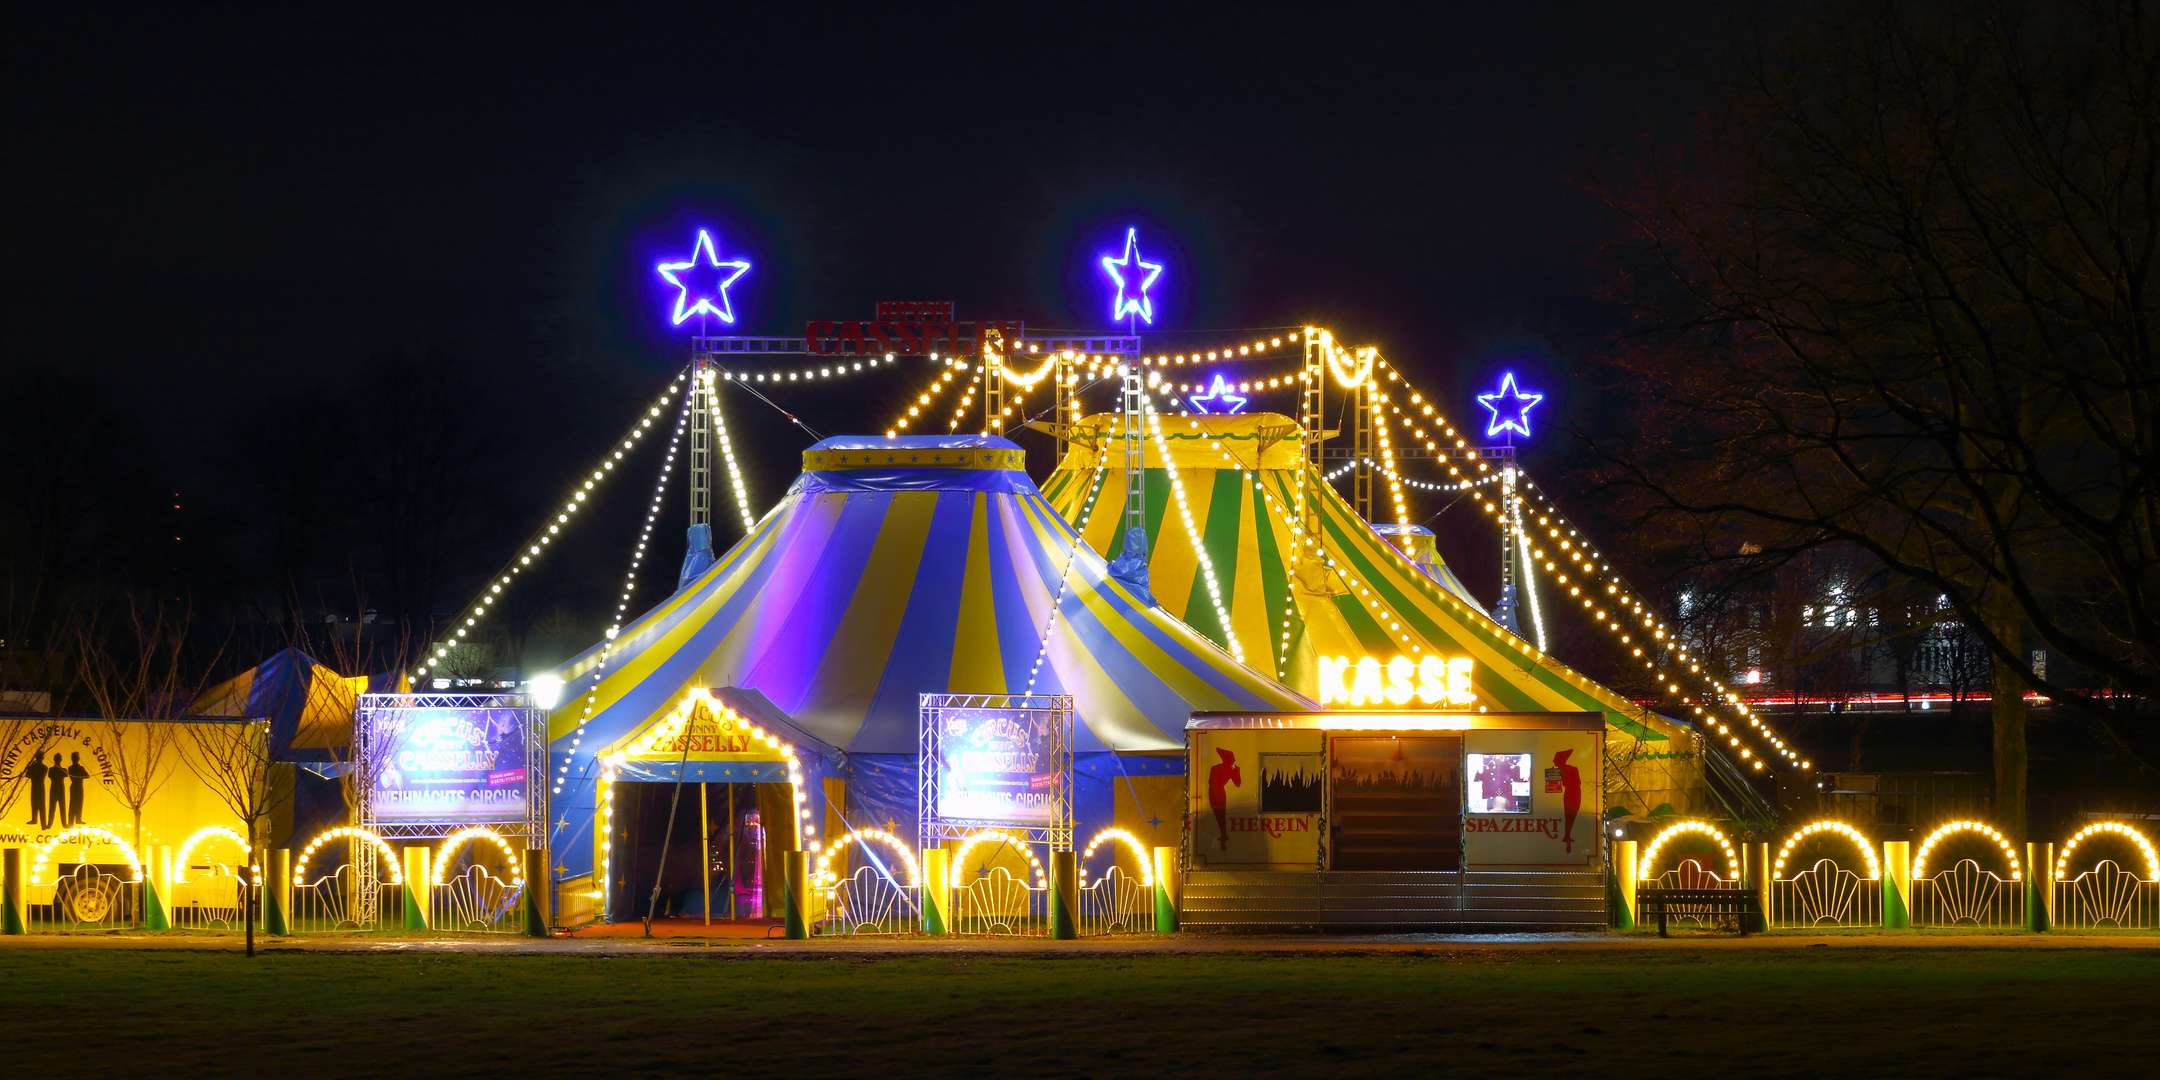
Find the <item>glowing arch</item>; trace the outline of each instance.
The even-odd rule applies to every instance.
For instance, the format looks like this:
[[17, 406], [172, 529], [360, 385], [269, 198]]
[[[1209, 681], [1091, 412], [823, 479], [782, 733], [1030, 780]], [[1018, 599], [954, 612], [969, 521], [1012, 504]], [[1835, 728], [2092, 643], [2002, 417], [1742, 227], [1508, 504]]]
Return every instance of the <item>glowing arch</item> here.
[[1125, 846], [1130, 850], [1140, 868], [1142, 887], [1152, 887], [1154, 883], [1152, 861], [1147, 851], [1134, 836], [1125, 830], [1113, 828], [1098, 833], [1089, 843], [1078, 860], [1081, 864], [1078, 870], [1080, 880], [1083, 885], [1086, 879], [1084, 860], [1094, 854], [1098, 847], [1108, 841]]
[[189, 855], [203, 841], [216, 836], [222, 836], [230, 839], [241, 847], [244, 862], [249, 856], [252, 848], [241, 834], [225, 826], [212, 825], [199, 829], [185, 840], [174, 853], [172, 868], [174, 883], [185, 882]]
[[134, 873], [133, 881], [143, 881], [143, 869], [139, 855], [128, 842], [106, 829], [90, 826], [76, 826], [67, 829], [48, 840], [39, 848], [30, 873], [30, 884], [39, 884], [38, 877], [48, 864], [52, 849], [76, 836], [92, 836], [100, 838], [97, 842], [106, 843], [119, 848], [125, 855]]
[[294, 885], [306, 886], [305, 873], [309, 861], [317, 849], [328, 841], [342, 837], [361, 838], [373, 843], [384, 857], [388, 875], [388, 884], [395, 885], [402, 884], [399, 861], [395, 851], [384, 839], [365, 827], [348, 826], [330, 829], [312, 839], [295, 862], [293, 880]]
[[1852, 839], [1865, 859], [1868, 867], [1867, 879], [1879, 881], [1881, 872], [1879, 861], [1871, 844], [1864, 835], [1850, 825], [1835, 820], [1825, 820], [1811, 823], [1794, 832], [1781, 847], [1773, 865], [1772, 878], [1780, 876], [1790, 854], [1803, 839], [1812, 834], [1827, 831], [1841, 833]]
[[965, 866], [967, 856], [977, 844], [987, 840], [1000, 840], [1011, 843], [1027, 860], [1034, 873], [1037, 888], [1047, 887], [1046, 875], [1039, 861], [1025, 840], [1014, 834], [996, 830], [986, 830], [970, 834], [956, 852], [951, 863], [955, 875]]
[[506, 840], [491, 829], [484, 826], [471, 826], [450, 835], [430, 864], [429, 879], [431, 885], [443, 885], [442, 871], [450, 863], [451, 857], [460, 846], [474, 839], [485, 838], [492, 841], [504, 853], [505, 863], [512, 875], [512, 887], [522, 887], [522, 861]]
[[[596, 785], [596, 831], [602, 836], [609, 835], [613, 817], [613, 789], [619, 767], [630, 754], [650, 754], [692, 723], [698, 704], [702, 702], [720, 724], [743, 727], [751, 737], [778, 751], [785, 763], [793, 793], [794, 809], [791, 820], [796, 839], [796, 849], [816, 854], [821, 850], [802, 772], [801, 761], [794, 748], [712, 696], [709, 690], [693, 687], [668, 714], [630, 745], [597, 755], [602, 767]], [[600, 879], [600, 910], [610, 910], [612, 886], [612, 854], [610, 842], [602, 839], [596, 876]], [[779, 826], [774, 822], [765, 822], [768, 831]]]
[[2160, 881], [2160, 858], [2149, 839], [2132, 827], [2119, 822], [2098, 822], [2085, 827], [2072, 836], [2064, 847], [2057, 860], [2055, 872], [2058, 879], [2066, 874], [2071, 854], [2081, 842], [2089, 836], [2099, 833], [2110, 833], [2125, 836], [2138, 846], [2146, 861], [2147, 867], [2146, 879], [2150, 881]]
[[870, 841], [877, 841], [897, 853], [907, 869], [907, 878], [902, 887], [914, 887], [920, 883], [921, 875], [915, 854], [906, 844], [888, 832], [873, 829], [869, 830], [851, 830], [820, 855], [817, 865], [816, 881], [821, 885], [829, 888], [837, 883], [838, 877], [830, 868], [832, 859], [851, 843], [866, 847]]
[[1924, 872], [1927, 860], [1934, 846], [1945, 836], [1959, 832], [1978, 832], [1995, 841], [2002, 851], [2012, 872], [2012, 880], [2022, 879], [2022, 868], [2021, 863], [2011, 843], [1994, 828], [1982, 822], [1961, 820], [1946, 823], [1927, 836], [1922, 843], [1913, 863], [1912, 876], [1917, 879], [1926, 876]]
[[1728, 838], [1719, 830], [1705, 822], [1695, 821], [1682, 821], [1669, 826], [1655, 837], [1644, 851], [1640, 864], [1638, 874], [1640, 880], [1653, 880], [1652, 868], [1657, 855], [1670, 838], [1682, 833], [1693, 832], [1705, 834], [1715, 840], [1721, 847], [1732, 879], [1737, 880], [1739, 876], [1738, 856]]

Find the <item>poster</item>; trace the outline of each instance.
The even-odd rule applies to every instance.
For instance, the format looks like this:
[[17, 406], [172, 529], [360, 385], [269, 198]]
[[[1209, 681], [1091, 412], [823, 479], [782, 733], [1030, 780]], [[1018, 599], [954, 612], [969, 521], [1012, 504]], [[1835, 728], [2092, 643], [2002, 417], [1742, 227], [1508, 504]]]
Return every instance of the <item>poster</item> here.
[[1313, 871], [1320, 868], [1326, 769], [1321, 732], [1313, 730], [1220, 730], [1193, 732], [1190, 770], [1192, 861], [1194, 867]]
[[1597, 730], [1480, 730], [1465, 733], [1466, 809], [1463, 840], [1470, 868], [1601, 867], [1600, 811], [1602, 807], [1602, 733]]
[[[238, 822], [224, 802], [185, 765], [182, 742], [190, 725], [165, 722], [108, 721], [72, 719], [30, 720], [13, 725], [0, 745], [0, 844], [40, 845], [74, 826], [103, 827], [132, 844], [136, 841], [134, 810], [128, 804], [130, 787], [143, 795], [141, 848], [179, 844], [204, 826], [237, 827]], [[125, 860], [119, 852], [92, 852], [88, 858]]]
[[973, 708], [946, 707], [939, 710], [938, 816], [944, 819], [1030, 827], [1051, 826], [1059, 820], [1058, 803], [1066, 779], [1058, 767], [1062, 759], [1059, 714], [1054, 710], [980, 707]]
[[519, 708], [385, 708], [374, 713], [374, 748], [369, 766], [373, 812], [377, 821], [397, 823], [520, 823], [527, 817], [528, 762], [527, 713]]

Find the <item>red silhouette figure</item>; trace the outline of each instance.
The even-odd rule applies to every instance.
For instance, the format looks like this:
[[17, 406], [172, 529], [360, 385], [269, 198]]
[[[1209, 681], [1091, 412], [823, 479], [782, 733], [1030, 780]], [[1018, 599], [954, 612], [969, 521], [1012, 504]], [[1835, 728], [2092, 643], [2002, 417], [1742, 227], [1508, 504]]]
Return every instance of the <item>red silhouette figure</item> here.
[[1566, 763], [1573, 750], [1561, 750], [1554, 755], [1553, 764], [1562, 774], [1563, 807], [1564, 813], [1564, 850], [1572, 853], [1572, 832], [1581, 804], [1581, 780], [1578, 768]]
[[1209, 775], [1209, 803], [1218, 825], [1220, 849], [1226, 851], [1228, 842], [1227, 811], [1227, 786], [1242, 786], [1241, 771], [1232, 752], [1218, 747], [1216, 751], [1221, 761], [1211, 768]]

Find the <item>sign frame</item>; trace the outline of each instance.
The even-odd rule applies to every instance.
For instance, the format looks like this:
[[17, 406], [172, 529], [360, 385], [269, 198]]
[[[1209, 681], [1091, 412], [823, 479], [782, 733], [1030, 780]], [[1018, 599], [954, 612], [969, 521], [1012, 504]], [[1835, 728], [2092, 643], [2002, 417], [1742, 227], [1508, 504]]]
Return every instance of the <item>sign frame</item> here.
[[[355, 706], [352, 759], [359, 824], [384, 838], [439, 839], [473, 825], [486, 825], [506, 839], [523, 838], [529, 848], [544, 846], [549, 809], [547, 766], [549, 751], [545, 736], [546, 713], [527, 694], [379, 693], [359, 695]], [[377, 781], [389, 764], [384, 760], [407, 712], [444, 709], [522, 712], [525, 756], [525, 797], [521, 805], [492, 818], [465, 817], [435, 821], [405, 819], [385, 822], [374, 798]]]
[[[1044, 844], [1050, 851], [1073, 851], [1073, 743], [1075, 715], [1073, 695], [949, 694], [920, 694], [918, 813], [920, 850], [928, 850], [944, 840], [961, 840], [981, 830], [995, 830], [1016, 835], [1024, 842]], [[949, 712], [991, 710], [1023, 712], [1049, 724], [1048, 772], [1056, 776], [1049, 802], [1049, 822], [1036, 823], [988, 818], [947, 817], [941, 812], [944, 778], [945, 721]]]

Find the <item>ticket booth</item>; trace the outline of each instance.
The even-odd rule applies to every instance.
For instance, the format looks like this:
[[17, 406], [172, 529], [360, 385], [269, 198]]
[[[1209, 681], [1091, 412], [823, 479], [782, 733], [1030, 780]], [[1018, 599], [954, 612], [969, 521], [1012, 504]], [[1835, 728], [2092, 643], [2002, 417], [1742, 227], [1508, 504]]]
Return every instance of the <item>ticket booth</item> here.
[[1600, 831], [1604, 721], [1601, 713], [1332, 713], [1196, 714], [1188, 725], [1185, 925], [1222, 928], [1529, 927], [1599, 926], [1606, 924], [1605, 850]]

